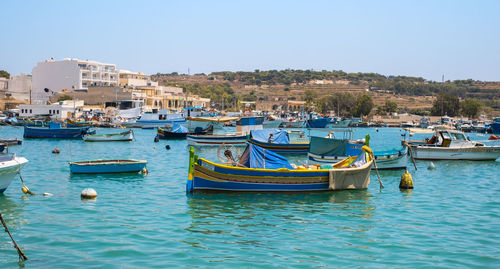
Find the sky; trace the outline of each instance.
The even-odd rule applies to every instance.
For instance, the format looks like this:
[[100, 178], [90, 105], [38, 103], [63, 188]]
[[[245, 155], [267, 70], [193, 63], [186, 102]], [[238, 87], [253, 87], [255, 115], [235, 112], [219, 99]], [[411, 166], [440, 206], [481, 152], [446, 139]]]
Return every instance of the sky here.
[[373, 72], [385, 75], [402, 75], [422, 77], [429, 80], [441, 81], [443, 74], [445, 80], [466, 79], [500, 81], [500, 1], [421, 0], [369, 1], [298, 1], [288, 0], [217, 1], [147, 1], [92, 1], [50, 1], [2, 0], [0, 4], [2, 30], [0, 36], [0, 68], [12, 74], [29, 73], [38, 62], [48, 59], [78, 58], [116, 64], [118, 68], [149, 74], [178, 72], [194, 74], [221, 71], [243, 71], [285, 69], [342, 70], [346, 72]]

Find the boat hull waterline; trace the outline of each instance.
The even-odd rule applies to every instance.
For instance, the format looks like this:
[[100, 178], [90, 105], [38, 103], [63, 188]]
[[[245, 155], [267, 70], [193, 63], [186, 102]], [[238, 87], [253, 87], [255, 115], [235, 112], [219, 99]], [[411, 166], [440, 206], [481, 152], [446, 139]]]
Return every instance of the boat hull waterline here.
[[116, 173], [134, 173], [140, 172], [146, 167], [147, 161], [143, 160], [93, 160], [95, 161], [90, 161], [70, 162], [70, 169], [71, 173], [76, 174], [93, 174]]
[[434, 146], [417, 146], [412, 148], [414, 152], [414, 158], [418, 160], [473, 160], [477, 161], [490, 160], [495, 160], [500, 158], [500, 146], [488, 146], [484, 147], [478, 146], [479, 147], [459, 148], [433, 147]]
[[130, 130], [129, 131], [118, 134], [97, 135], [85, 135], [83, 136], [83, 140], [87, 142], [97, 142], [126, 141], [132, 141], [134, 137], [133, 132], [134, 131]]

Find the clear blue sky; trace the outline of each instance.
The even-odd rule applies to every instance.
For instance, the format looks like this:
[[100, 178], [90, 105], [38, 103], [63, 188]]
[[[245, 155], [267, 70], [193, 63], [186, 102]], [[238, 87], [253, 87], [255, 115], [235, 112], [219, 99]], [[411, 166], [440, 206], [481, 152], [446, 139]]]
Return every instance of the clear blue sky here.
[[500, 1], [440, 1], [276, 1], [270, 0], [230, 1], [70, 1], [26, 1], [2, 0], [0, 4], [0, 21], [2, 28], [0, 43], [0, 68], [14, 74], [21, 72], [30, 73], [37, 62], [53, 57], [58, 60], [68, 57], [86, 59], [117, 64], [118, 68], [147, 73], [167, 72], [194, 73], [222, 71], [285, 69], [343, 70], [347, 72], [374, 72], [386, 75], [403, 75], [420, 76], [430, 80], [453, 79], [500, 80]]

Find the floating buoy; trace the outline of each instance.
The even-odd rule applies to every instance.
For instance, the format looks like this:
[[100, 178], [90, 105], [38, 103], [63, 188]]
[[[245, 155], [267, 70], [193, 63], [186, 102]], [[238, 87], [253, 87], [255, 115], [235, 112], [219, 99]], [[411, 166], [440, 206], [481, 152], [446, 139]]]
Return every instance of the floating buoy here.
[[53, 149], [52, 152], [52, 153], [56, 154], [59, 154], [60, 152], [60, 151], [57, 147]]
[[156, 136], [155, 135], [154, 142], [159, 142], [159, 138], [160, 137]]
[[82, 199], [95, 199], [97, 197], [97, 193], [94, 189], [90, 188], [87, 188], [82, 191], [81, 196]]
[[167, 145], [164, 147], [168, 150], [170, 150], [172, 148], [168, 145]]
[[53, 196], [53, 194], [49, 193], [44, 193], [41, 195], [46, 196]]
[[153, 149], [156, 149], [156, 146], [154, 146]]
[[493, 134], [487, 139], [490, 140], [499, 140], [500, 138], [497, 136]]
[[433, 162], [430, 162], [429, 166], [428, 167], [429, 170], [434, 170], [435, 168], [435, 166]]
[[413, 183], [411, 174], [407, 171], [401, 176], [401, 180], [399, 186], [400, 189], [413, 189]]
[[374, 129], [377, 131], [375, 132], [379, 132], [379, 129], [378, 128]]
[[148, 175], [148, 171], [147, 168], [143, 168], [141, 171], [141, 173], [146, 175], [147, 173]]
[[25, 194], [29, 193], [30, 191], [28, 187], [24, 185], [22, 187], [22, 192]]

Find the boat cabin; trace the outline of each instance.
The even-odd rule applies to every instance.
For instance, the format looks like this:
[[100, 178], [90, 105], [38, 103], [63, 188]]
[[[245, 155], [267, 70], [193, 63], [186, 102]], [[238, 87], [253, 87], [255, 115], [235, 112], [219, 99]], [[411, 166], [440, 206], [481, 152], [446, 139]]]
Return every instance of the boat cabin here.
[[429, 140], [429, 144], [433, 144], [434, 146], [445, 147], [461, 147], [475, 145], [475, 143], [471, 141], [461, 132], [458, 132], [445, 130], [443, 131], [438, 131], [435, 136], [434, 136]]

